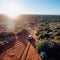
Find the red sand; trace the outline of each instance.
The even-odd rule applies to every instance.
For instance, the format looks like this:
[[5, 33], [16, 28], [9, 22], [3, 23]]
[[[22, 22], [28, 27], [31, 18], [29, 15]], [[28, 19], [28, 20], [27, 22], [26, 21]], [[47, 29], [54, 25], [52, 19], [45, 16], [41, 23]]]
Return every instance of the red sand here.
[[[30, 31], [34, 39], [35, 40], [30, 43], [27, 39], [28, 34], [26, 33], [16, 36], [16, 41], [14, 45], [15, 46], [13, 46], [2, 53], [0, 55], [0, 60], [42, 60], [37, 51], [34, 47], [34, 44], [36, 40], [37, 42], [37, 37], [35, 36], [36, 30], [38, 28], [33, 27], [35, 28], [32, 27], [31, 31]], [[29, 43], [29, 44], [28, 45], [28, 43]]]

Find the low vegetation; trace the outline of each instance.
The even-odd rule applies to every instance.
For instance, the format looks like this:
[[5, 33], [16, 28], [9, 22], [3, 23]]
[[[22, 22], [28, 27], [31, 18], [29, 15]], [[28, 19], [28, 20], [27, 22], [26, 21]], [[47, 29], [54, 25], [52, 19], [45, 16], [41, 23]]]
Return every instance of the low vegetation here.
[[60, 40], [60, 24], [58, 23], [41, 23], [38, 28], [36, 35], [38, 36], [38, 40], [44, 40], [42, 39], [46, 40], [44, 39], [49, 40]]
[[58, 60], [60, 56], [59, 53], [60, 55], [60, 23], [40, 23], [40, 24], [37, 31], [36, 35], [38, 36], [38, 41], [36, 43], [36, 50], [37, 48], [39, 55], [42, 51], [46, 52], [46, 53], [49, 59], [50, 58], [57, 59]]
[[9, 33], [5, 32], [1, 32], [0, 35], [0, 51], [6, 44], [10, 44], [9, 43], [14, 41], [15, 39], [15, 34], [11, 32]]

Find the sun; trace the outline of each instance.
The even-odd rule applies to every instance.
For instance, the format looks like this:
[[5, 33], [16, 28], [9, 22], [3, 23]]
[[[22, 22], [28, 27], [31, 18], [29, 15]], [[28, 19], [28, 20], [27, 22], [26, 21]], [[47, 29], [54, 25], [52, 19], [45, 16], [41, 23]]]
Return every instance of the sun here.
[[4, 3], [2, 7], [3, 9], [3, 13], [7, 15], [12, 18], [14, 18], [19, 14], [21, 14], [22, 10], [19, 10], [23, 8], [21, 7], [20, 6], [18, 3], [14, 2], [7, 2], [5, 3]]

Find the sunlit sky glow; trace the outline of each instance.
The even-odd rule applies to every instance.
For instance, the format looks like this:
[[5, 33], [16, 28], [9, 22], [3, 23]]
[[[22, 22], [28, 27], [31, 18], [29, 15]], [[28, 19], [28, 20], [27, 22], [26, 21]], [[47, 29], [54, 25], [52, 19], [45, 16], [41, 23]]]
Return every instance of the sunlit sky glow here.
[[0, 13], [8, 15], [8, 16], [13, 17], [17, 16], [19, 14], [52, 14], [55, 15], [53, 14], [57, 15], [55, 14], [60, 15], [60, 0], [0, 0]]

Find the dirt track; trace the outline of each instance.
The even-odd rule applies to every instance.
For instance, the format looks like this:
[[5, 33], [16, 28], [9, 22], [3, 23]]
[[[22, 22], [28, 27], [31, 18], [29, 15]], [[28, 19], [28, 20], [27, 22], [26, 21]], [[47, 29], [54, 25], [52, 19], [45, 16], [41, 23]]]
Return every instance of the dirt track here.
[[[36, 39], [35, 33], [35, 29], [31, 29], [31, 31], [30, 31], [33, 36], [34, 40], [35, 41], [29, 42], [27, 39], [28, 34], [26, 33], [22, 34], [17, 36], [16, 40], [17, 40], [14, 45], [14, 46], [8, 49], [2, 53], [0, 55], [0, 60], [42, 60], [35, 48], [35, 42], [37, 38]], [[34, 32], [33, 33], [33, 31], [34, 31]]]

